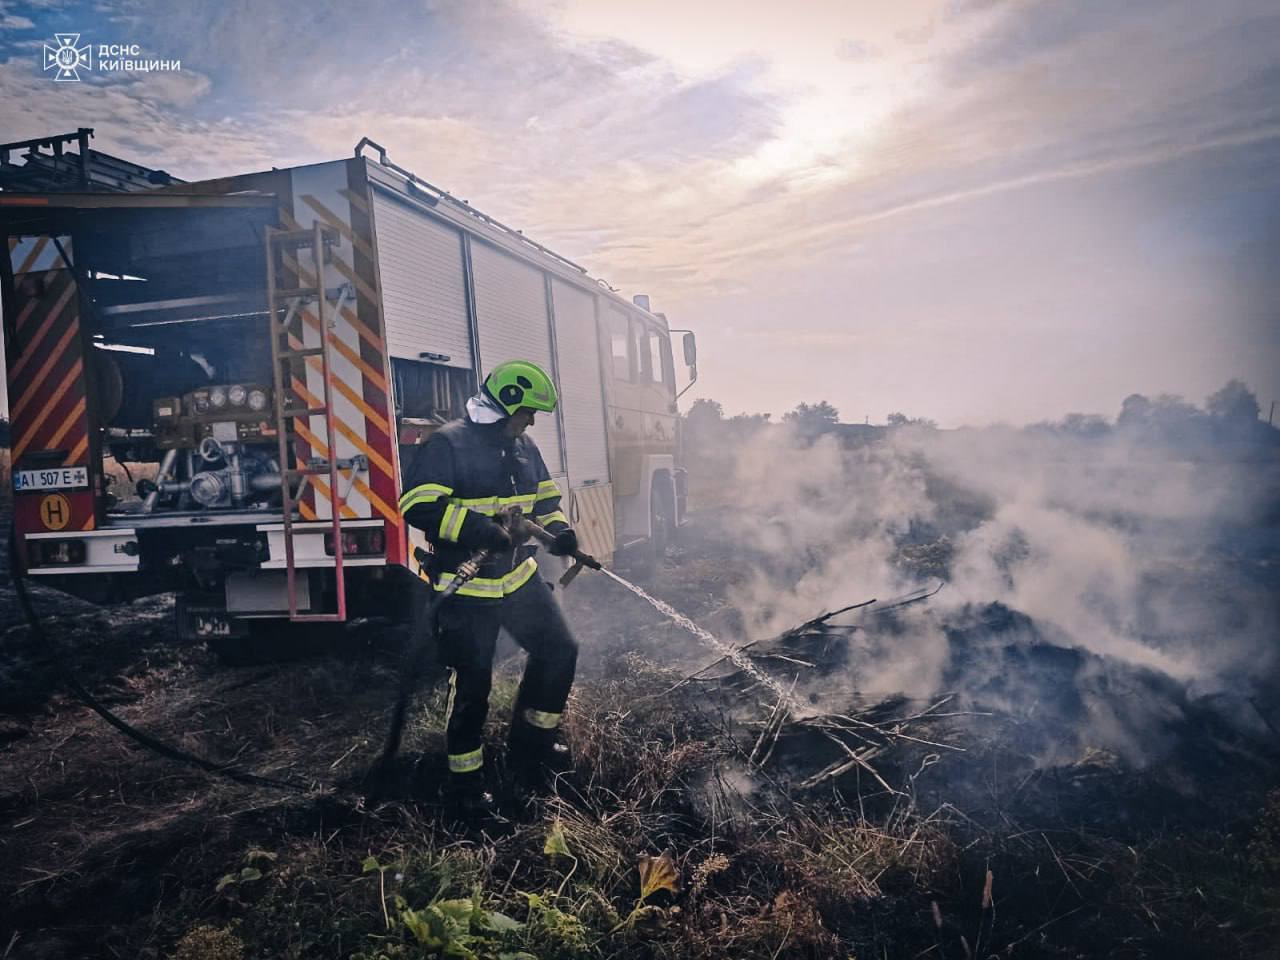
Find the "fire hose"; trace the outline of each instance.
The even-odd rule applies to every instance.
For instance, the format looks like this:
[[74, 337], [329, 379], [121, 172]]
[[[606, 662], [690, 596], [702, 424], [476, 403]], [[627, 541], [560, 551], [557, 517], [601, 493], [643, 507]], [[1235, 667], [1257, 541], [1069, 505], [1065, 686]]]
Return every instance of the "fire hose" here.
[[54, 651], [53, 663], [63, 684], [74, 697], [127, 737], [149, 750], [174, 761], [196, 767], [209, 773], [247, 785], [305, 792], [310, 789], [309, 785], [293, 780], [284, 780], [252, 774], [189, 752], [138, 729], [116, 715], [96, 698], [71, 671], [55, 644], [49, 638], [31, 600], [18, 548], [16, 523], [11, 523], [9, 544], [10, 574], [20, 606], [34, 637], [42, 649]]
[[[303, 792], [313, 789], [307, 783], [252, 774], [192, 753], [140, 730], [119, 717], [97, 699], [72, 672], [61, 655], [55, 653], [53, 663], [63, 684], [72, 695], [117, 730], [143, 747], [169, 759], [242, 784]], [[379, 761], [372, 767], [369, 775], [388, 770], [399, 749], [406, 713], [415, 691], [424, 653], [428, 648], [439, 608], [477, 574], [490, 555], [482, 549], [460, 565], [453, 579], [440, 590], [416, 622], [387, 741]], [[30, 597], [19, 551], [16, 524], [11, 522], [9, 544], [10, 574], [21, 609], [32, 633], [42, 649], [55, 650]], [[540, 526], [514, 512], [499, 516], [498, 521], [507, 528], [514, 542], [522, 542], [531, 536], [550, 546], [556, 538]], [[584, 567], [600, 569], [601, 563], [579, 549], [566, 554], [576, 562], [559, 580], [566, 587]]]

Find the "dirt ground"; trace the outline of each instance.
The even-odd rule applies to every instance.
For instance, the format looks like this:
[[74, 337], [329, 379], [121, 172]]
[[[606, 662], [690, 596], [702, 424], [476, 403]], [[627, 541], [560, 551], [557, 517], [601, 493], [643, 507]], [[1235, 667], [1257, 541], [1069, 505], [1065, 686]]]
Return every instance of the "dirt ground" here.
[[[104, 610], [35, 586], [37, 606], [56, 649], [40, 649], [24, 621], [7, 575], [0, 589], [0, 891], [0, 958], [233, 957], [238, 953], [192, 952], [192, 928], [237, 929], [249, 956], [352, 956], [370, 936], [346, 914], [382, 926], [358, 862], [430, 836], [434, 849], [456, 843], [438, 823], [434, 781], [441, 756], [439, 685], [426, 689], [404, 748], [416, 798], [374, 805], [360, 788], [358, 776], [378, 753], [396, 687], [403, 636], [379, 622], [354, 623], [328, 652], [292, 662], [245, 668], [226, 668], [203, 648], [174, 641], [171, 595]], [[743, 948], [741, 956], [851, 957], [850, 944], [875, 944], [874, 956], [1275, 957], [1279, 897], [1280, 804], [1268, 812], [1266, 794], [1280, 784], [1275, 754], [1215, 721], [1202, 707], [1183, 703], [1179, 720], [1188, 732], [1162, 769], [1133, 773], [1104, 751], [1053, 767], [1036, 764], [1015, 723], [957, 718], [946, 732], [969, 744], [969, 757], [948, 778], [923, 776], [909, 809], [869, 797], [863, 822], [916, 824], [905, 844], [929, 845], [912, 869], [885, 867], [831, 914], [816, 893], [807, 941], [789, 932], [772, 952]], [[595, 711], [594, 699], [636, 659], [688, 669], [690, 645], [678, 628], [604, 579], [583, 575], [564, 599], [584, 652], [572, 734], [584, 755], [586, 717], [626, 717]], [[733, 624], [725, 595], [735, 576], [731, 544], [696, 524], [675, 556], [657, 570], [652, 592], [713, 630]], [[124, 720], [201, 756], [311, 787], [303, 792], [245, 787], [175, 763], [130, 742], [65, 693], [56, 666], [59, 659]], [[648, 946], [524, 956], [713, 956], [673, 935]], [[787, 894], [771, 887], [759, 910], [788, 931], [800, 929]], [[923, 749], [891, 759], [885, 769], [906, 779], [939, 763], [934, 751]], [[660, 736], [672, 757], [699, 736], [665, 719]], [[512, 653], [495, 696], [494, 724], [500, 723], [518, 662]], [[861, 802], [862, 789], [815, 796], [814, 811]], [[788, 756], [805, 757], [803, 739], [781, 737], [776, 777], [786, 777]], [[509, 879], [523, 873], [517, 852], [468, 848], [466, 857], [513, 858]], [[1065, 655], [1036, 662], [1044, 670], [1078, 670]], [[683, 777], [698, 783], [697, 750], [690, 747]], [[273, 876], [270, 895], [254, 891], [264, 872]], [[377, 956], [436, 956], [421, 945], [417, 954], [388, 951]], [[699, 868], [709, 877], [720, 862], [708, 857]], [[810, 889], [788, 873], [787, 890]], [[729, 846], [726, 861], [751, 859]], [[802, 835], [794, 821], [780, 836]]]
[[[37, 648], [17, 602], [6, 555], [0, 598], [0, 679], [4, 693], [0, 716], [0, 848], [5, 906], [0, 907], [0, 957], [162, 956], [154, 944], [173, 940], [165, 915], [170, 904], [197, 889], [205, 893], [248, 845], [272, 846], [293, 837], [317, 837], [352, 829], [362, 832], [359, 794], [329, 790], [363, 771], [378, 754], [397, 687], [404, 631], [376, 622], [353, 624], [325, 655], [246, 669], [226, 667], [201, 645], [181, 645], [174, 639], [172, 594], [109, 608], [97, 607], [33, 583], [30, 588], [55, 650]], [[674, 628], [630, 597], [621, 616], [610, 602], [608, 586], [580, 577], [567, 603], [583, 646], [583, 673], [602, 671], [628, 636], [657, 655]], [[241, 786], [159, 757], [125, 738], [65, 691], [55, 665], [60, 657], [103, 703], [127, 722], [217, 763], [315, 786], [312, 796]], [[705, 573], [692, 579], [665, 568], [669, 599], [698, 615], [715, 610], [719, 574], [704, 557]], [[411, 728], [404, 751], [410, 756], [444, 754], [439, 730]], [[439, 701], [441, 684], [427, 681], [422, 699]]]

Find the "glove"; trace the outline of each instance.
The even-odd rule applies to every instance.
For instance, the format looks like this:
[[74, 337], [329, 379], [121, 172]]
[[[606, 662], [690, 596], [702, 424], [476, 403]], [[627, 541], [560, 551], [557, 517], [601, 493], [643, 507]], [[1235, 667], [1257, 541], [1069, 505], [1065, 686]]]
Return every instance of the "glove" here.
[[489, 523], [480, 533], [478, 539], [478, 547], [494, 554], [506, 552], [512, 548], [512, 541], [506, 529], [501, 525], [494, 523]]
[[554, 544], [549, 547], [549, 552], [555, 556], [565, 556], [574, 554], [579, 548], [577, 535], [573, 529], [566, 529], [555, 535]]

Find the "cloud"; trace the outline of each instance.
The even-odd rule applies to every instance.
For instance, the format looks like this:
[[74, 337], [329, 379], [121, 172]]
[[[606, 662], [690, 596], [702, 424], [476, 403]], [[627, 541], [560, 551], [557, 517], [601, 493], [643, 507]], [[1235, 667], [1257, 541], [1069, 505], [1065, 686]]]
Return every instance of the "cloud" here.
[[6, 13], [0, 16], [0, 30], [21, 30], [32, 29], [34, 25], [33, 21], [25, 17]]
[[[1276, 189], [1255, 169], [1248, 187], [1235, 177], [1242, 158], [1267, 156], [1280, 123], [1280, 80], [1272, 52], [1280, 21], [1265, 5], [989, 3], [811, 4], [802, 18], [787, 8], [745, 11], [736, 3], [630, 5], [570, 0], [554, 5], [368, 0], [356, 16], [342, 0], [209, 3], [175, 0], [159, 18], [149, 2], [124, 0], [114, 5], [115, 26], [158, 54], [183, 59], [183, 74], [59, 91], [16, 54], [1, 71], [0, 123], [17, 138], [81, 125], [91, 92], [99, 145], [189, 179], [342, 157], [362, 135], [386, 144], [394, 160], [579, 262], [625, 291], [647, 290], [674, 315], [717, 315], [736, 297], [735, 331], [760, 338], [812, 287], [829, 289], [805, 317], [811, 337], [779, 342], [770, 362], [811, 370], [813, 346], [857, 322], [858, 334], [883, 342], [962, 322], [980, 339], [1016, 313], [1043, 310], [1054, 278], [1039, 270], [1035, 285], [989, 266], [1016, 261], [1069, 220], [1081, 245], [1106, 248], [1112, 258], [1132, 255], [1105, 239], [1198, 203], [1236, 204], [1229, 191], [1255, 191], [1264, 207]], [[965, 271], [980, 279], [966, 284], [887, 284], [907, 263], [950, 278]], [[1107, 284], [1115, 302], [1165, 302], [1162, 290]], [[1164, 233], [1201, 258], [1194, 233], [1175, 223]], [[725, 346], [724, 367], [763, 362]], [[1113, 265], [1081, 259], [1077, 270], [1110, 277]], [[1248, 305], [1254, 327], [1266, 328], [1261, 292]], [[900, 353], [879, 360], [886, 378], [895, 366], [916, 362]], [[991, 312], [991, 300], [1020, 301], [1003, 314]], [[1087, 193], [1096, 205], [1087, 215], [1072, 198]], [[1179, 270], [1183, 277], [1206, 273], [1204, 261]], [[717, 389], [715, 364], [705, 364], [706, 385]], [[1088, 218], [1101, 243], [1078, 223]]]
[[[156, 19], [144, 3], [124, 3], [119, 12], [152, 48], [169, 50], [180, 37], [190, 73], [135, 87], [139, 100], [196, 110], [201, 120], [271, 127], [286, 156], [320, 160], [365, 134], [387, 144], [398, 161], [546, 240], [628, 286], [661, 287], [680, 299], [739, 287], [761, 267], [811, 262], [893, 219], [1064, 179], [1090, 178], [1214, 149], [1242, 148], [1272, 136], [1266, 96], [1231, 106], [1260, 54], [1252, 43], [1236, 70], [1224, 70], [1221, 54], [1185, 56], [1199, 44], [1222, 47], [1224, 28], [1211, 18], [1175, 11], [1169, 29], [1150, 30], [1150, 17], [1101, 7], [1071, 14], [1050, 3], [1017, 9], [906, 5], [898, 16], [866, 15], [834, 51], [827, 32], [846, 12], [817, 9], [798, 27], [811, 45], [779, 39], [772, 50], [759, 30], [730, 29], [711, 58], [697, 59], [683, 32], [632, 31], [671, 61], [623, 37], [571, 32], [607, 21], [599, 8], [563, 7], [559, 21], [504, 4], [433, 3], [415, 7], [373, 0], [355, 21], [338, 0], [280, 4], [267, 13], [242, 0], [215, 6], [187, 0]], [[811, 49], [822, 49], [830, 69], [869, 69], [869, 93], [846, 92], [853, 74], [799, 70]], [[778, 82], [779, 61], [795, 68], [806, 80], [792, 90]], [[299, 69], [322, 62], [342, 69]], [[912, 66], [927, 51], [928, 69]]]
[[863, 61], [873, 56], [875, 51], [871, 45], [863, 41], [851, 39], [844, 39], [836, 46], [836, 57], [841, 60], [856, 62]]
[[189, 108], [208, 95], [212, 87], [212, 81], [208, 76], [191, 69], [184, 68], [178, 71], [131, 74], [123, 76], [118, 81], [124, 94], [137, 99], [140, 103], [156, 105], [166, 108], [171, 107]]
[[278, 153], [267, 134], [248, 119], [199, 120], [180, 114], [174, 92], [186, 85], [200, 86], [199, 77], [178, 81], [160, 74], [109, 80], [91, 75], [80, 83], [55, 84], [37, 72], [28, 57], [14, 57], [0, 64], [0, 88], [6, 93], [0, 109], [0, 124], [13, 139], [34, 138], [79, 127], [91, 111], [95, 133], [93, 147], [151, 167], [163, 168], [187, 180], [269, 167]]

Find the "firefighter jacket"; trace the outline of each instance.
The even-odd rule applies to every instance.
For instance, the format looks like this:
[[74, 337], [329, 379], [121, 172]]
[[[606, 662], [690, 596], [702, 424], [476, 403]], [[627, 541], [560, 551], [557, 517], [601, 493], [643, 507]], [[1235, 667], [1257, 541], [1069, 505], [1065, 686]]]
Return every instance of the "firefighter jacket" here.
[[[560, 507], [560, 491], [550, 476], [534, 440], [523, 435], [513, 440], [502, 434], [502, 423], [483, 424], [460, 418], [443, 426], [413, 452], [406, 469], [400, 509], [408, 523], [424, 531], [434, 550], [430, 571], [436, 589], [443, 589], [452, 580], [458, 565], [469, 558], [483, 541], [485, 529], [498, 511], [514, 505], [533, 517], [554, 535], [570, 527]], [[473, 579], [458, 590], [457, 597], [493, 601], [515, 592], [536, 573], [533, 547], [516, 547], [488, 560]]]

